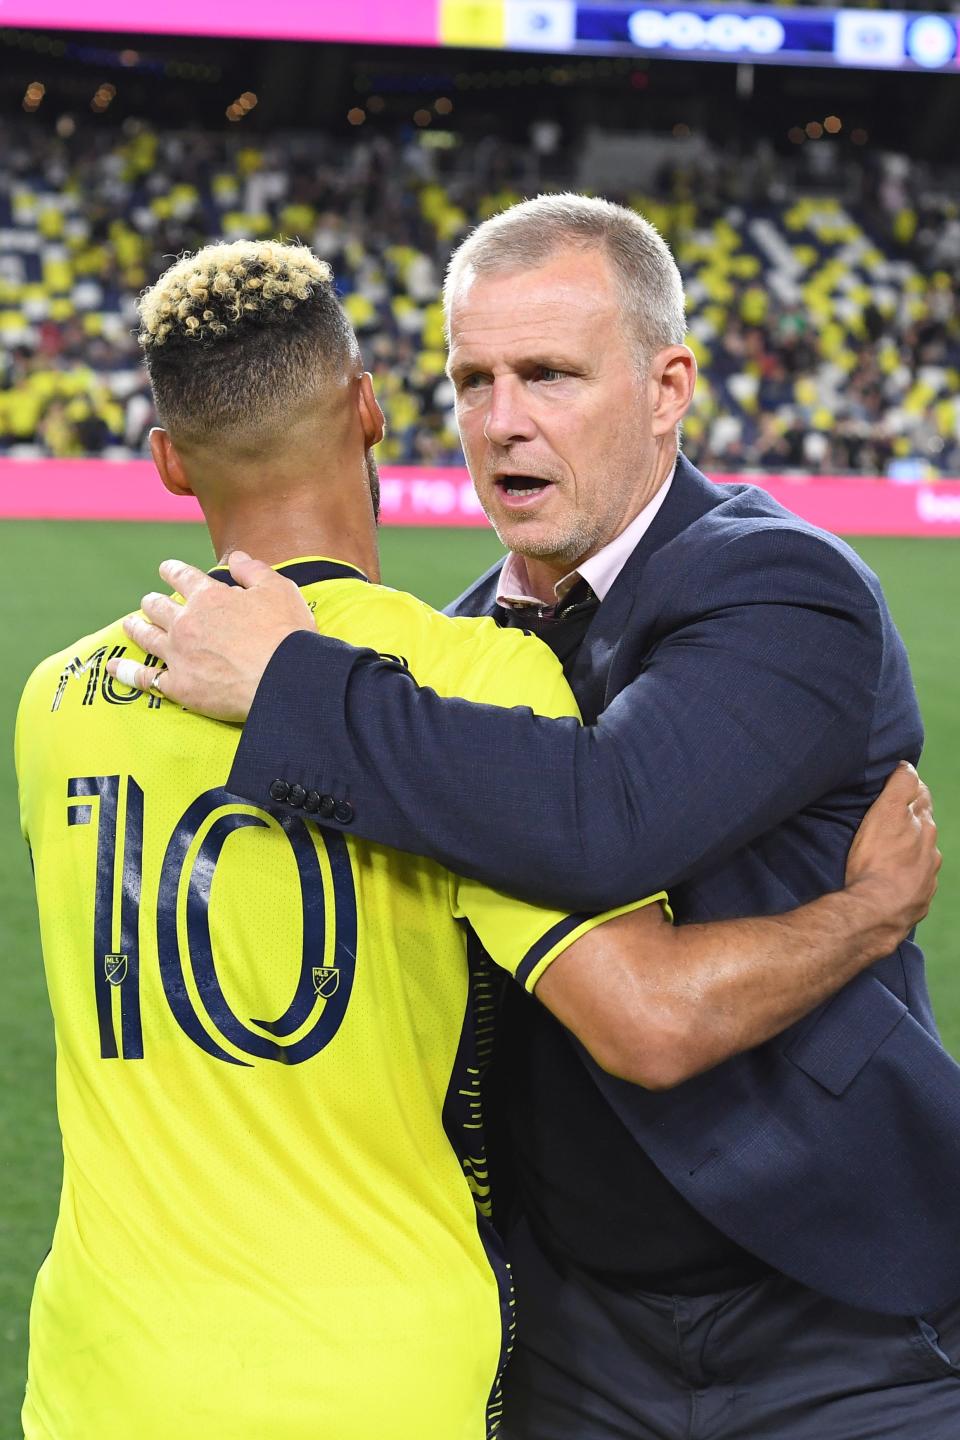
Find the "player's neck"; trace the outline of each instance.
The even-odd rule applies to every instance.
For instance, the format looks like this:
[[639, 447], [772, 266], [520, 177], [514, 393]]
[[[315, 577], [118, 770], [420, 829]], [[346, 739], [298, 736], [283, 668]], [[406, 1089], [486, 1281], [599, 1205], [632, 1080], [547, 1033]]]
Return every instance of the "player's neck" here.
[[270, 565], [276, 565], [301, 556], [323, 556], [353, 565], [374, 582], [380, 581], [380, 571], [375, 522], [369, 505], [321, 504], [315, 494], [307, 498], [280, 494], [268, 502], [260, 495], [246, 505], [234, 503], [223, 513], [217, 514], [208, 509], [206, 517], [215, 552], [219, 560], [237, 548]]

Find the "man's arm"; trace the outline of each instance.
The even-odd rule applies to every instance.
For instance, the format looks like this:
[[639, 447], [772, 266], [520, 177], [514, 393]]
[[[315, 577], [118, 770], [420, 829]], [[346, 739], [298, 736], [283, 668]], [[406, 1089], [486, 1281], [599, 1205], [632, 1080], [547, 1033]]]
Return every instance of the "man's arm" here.
[[736, 1054], [765, 1042], [816, 1008], [867, 966], [892, 951], [926, 913], [934, 893], [940, 860], [929, 795], [910, 766], [901, 764], [867, 814], [855, 838], [847, 863], [846, 887], [781, 916], [673, 927], [655, 903], [612, 919], [585, 934], [555, 958], [535, 985], [535, 994], [608, 1072], [649, 1089], [670, 1088]]
[[[163, 577], [189, 596], [187, 607], [147, 596], [143, 607], [155, 625], [129, 622], [131, 638], [167, 662], [162, 689], [182, 704], [228, 720], [249, 717], [227, 785], [254, 804], [281, 804], [284, 786], [330, 798], [316, 817], [369, 839], [435, 858], [454, 871], [543, 904], [594, 911], [613, 908], [704, 869], [862, 772], [883, 647], [877, 604], [848, 560], [816, 536], [787, 527], [751, 530], [708, 550], [680, 577], [663, 579], [684, 589], [676, 623], [643, 658], [644, 668], [592, 726], [442, 697], [419, 685], [400, 667], [317, 634], [296, 587], [247, 556], [230, 566], [246, 589], [224, 587], [188, 566], [162, 566]], [[151, 672], [140, 669], [136, 683], [149, 683]]]

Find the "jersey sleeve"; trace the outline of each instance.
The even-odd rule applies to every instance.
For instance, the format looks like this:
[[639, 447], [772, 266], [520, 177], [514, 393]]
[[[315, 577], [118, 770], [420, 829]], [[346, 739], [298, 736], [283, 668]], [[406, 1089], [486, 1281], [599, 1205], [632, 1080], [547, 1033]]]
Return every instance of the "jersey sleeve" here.
[[38, 723], [38, 689], [42, 666], [38, 666], [27, 681], [20, 699], [16, 717], [14, 737], [14, 761], [18, 792], [19, 818], [22, 837], [29, 844], [30, 840], [28, 820], [27, 783], [32, 762], [28, 742]]
[[670, 916], [666, 893], [662, 891], [618, 908], [597, 914], [566, 913], [525, 903], [502, 892], [492, 890], [473, 880], [451, 876], [451, 903], [455, 917], [467, 920], [490, 957], [530, 993], [554, 960], [583, 935], [615, 917], [660, 901]]

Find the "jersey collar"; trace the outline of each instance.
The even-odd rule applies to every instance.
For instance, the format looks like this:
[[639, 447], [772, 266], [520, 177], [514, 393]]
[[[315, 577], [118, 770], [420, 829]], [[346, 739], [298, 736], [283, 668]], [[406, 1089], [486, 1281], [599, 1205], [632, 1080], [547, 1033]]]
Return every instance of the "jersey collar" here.
[[[291, 560], [271, 567], [301, 588], [324, 580], [343, 579], [353, 579], [369, 583], [368, 578], [361, 570], [345, 562], [333, 560], [325, 557], [306, 557]], [[237, 583], [226, 566], [217, 566], [209, 571], [210, 576], [232, 587]]]

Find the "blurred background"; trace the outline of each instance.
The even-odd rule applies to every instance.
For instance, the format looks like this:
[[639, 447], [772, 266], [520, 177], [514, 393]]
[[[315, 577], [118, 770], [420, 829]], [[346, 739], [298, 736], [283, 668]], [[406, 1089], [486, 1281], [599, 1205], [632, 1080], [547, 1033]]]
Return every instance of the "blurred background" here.
[[[689, 294], [689, 341], [702, 368], [697, 400], [683, 432], [686, 454], [711, 476], [756, 479], [799, 512], [847, 536], [879, 573], [910, 650], [928, 727], [924, 774], [933, 787], [946, 857], [937, 907], [921, 933], [946, 1042], [960, 1055], [960, 980], [956, 977], [960, 820], [958, 611], [960, 607], [960, 161], [960, 16], [917, 9], [672, 5], [533, 0], [373, 0], [364, 5], [147, 0], [135, 17], [110, 0], [5, 0], [0, 17], [0, 655], [5, 679], [0, 704], [8, 756], [19, 689], [36, 660], [134, 606], [168, 553], [206, 565], [213, 558], [192, 510], [175, 513], [143, 457], [154, 412], [134, 337], [136, 296], [178, 254], [219, 238], [298, 237], [331, 263], [389, 422], [383, 447], [385, 580], [442, 605], [500, 552], [470, 496], [445, 373], [440, 288], [448, 254], [474, 223], [539, 190], [576, 189], [622, 201], [654, 220], [675, 251]], [[9, 760], [0, 779], [0, 924], [5, 958], [0, 1051], [0, 1440], [19, 1435], [28, 1297], [55, 1215], [61, 1158], [53, 1105], [53, 1055], [27, 858], [17, 830], [15, 785]]]

